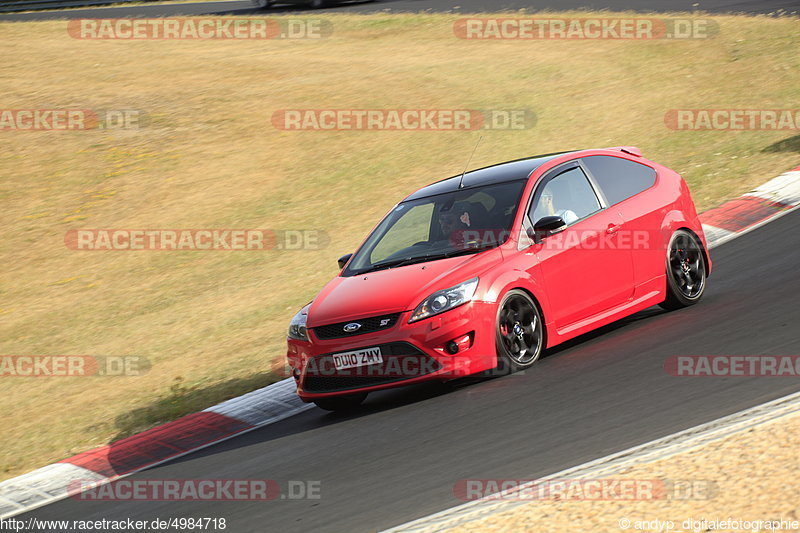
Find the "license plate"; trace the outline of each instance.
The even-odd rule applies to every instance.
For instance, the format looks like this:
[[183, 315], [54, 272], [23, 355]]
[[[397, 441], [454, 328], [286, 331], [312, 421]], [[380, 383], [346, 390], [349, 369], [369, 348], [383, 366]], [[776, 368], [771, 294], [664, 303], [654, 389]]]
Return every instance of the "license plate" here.
[[348, 352], [333, 354], [334, 363], [336, 370], [341, 370], [378, 364], [383, 362], [381, 350], [379, 347], [373, 347], [352, 352]]

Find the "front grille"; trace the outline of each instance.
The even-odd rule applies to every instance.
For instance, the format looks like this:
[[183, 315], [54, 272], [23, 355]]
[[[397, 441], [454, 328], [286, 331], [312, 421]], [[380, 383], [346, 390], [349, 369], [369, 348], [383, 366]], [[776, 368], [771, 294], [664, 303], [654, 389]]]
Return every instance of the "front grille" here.
[[326, 354], [310, 359], [304, 373], [303, 390], [310, 393], [334, 392], [360, 388], [406, 380], [432, 373], [440, 369], [441, 365], [434, 359], [408, 343], [398, 342], [380, 345], [383, 362], [367, 366], [340, 370], [336, 370], [333, 359], [333, 354]]
[[[372, 317], [316, 327], [311, 329], [319, 339], [331, 339], [355, 336], [381, 330], [390, 328], [396, 324], [401, 314], [399, 313], [385, 315]], [[348, 332], [344, 330], [345, 326], [355, 323], [362, 325], [356, 331]]]

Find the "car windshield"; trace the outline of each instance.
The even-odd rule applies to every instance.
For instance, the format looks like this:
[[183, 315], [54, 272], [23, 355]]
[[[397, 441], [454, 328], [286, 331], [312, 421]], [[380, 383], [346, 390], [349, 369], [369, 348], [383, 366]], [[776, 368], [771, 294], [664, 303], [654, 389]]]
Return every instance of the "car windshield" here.
[[346, 276], [362, 274], [367, 272], [477, 252], [498, 246], [507, 240], [526, 180], [508, 182], [464, 189], [400, 203], [382, 221], [352, 258], [342, 275]]

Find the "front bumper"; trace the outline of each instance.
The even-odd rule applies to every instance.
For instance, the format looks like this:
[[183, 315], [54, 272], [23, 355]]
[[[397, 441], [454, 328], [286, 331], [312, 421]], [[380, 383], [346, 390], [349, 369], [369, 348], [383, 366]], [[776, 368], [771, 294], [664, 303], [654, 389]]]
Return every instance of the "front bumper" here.
[[[288, 339], [287, 357], [290, 370], [297, 383], [297, 394], [304, 401], [358, 392], [367, 392], [432, 380], [447, 380], [488, 370], [496, 366], [495, 325], [496, 304], [473, 301], [452, 310], [411, 324], [407, 323], [412, 311], [405, 311], [391, 328], [370, 333], [334, 339], [320, 339], [309, 327], [309, 342]], [[383, 357], [383, 363], [336, 371], [332, 355], [344, 352], [351, 352], [380, 346]], [[458, 346], [457, 353], [448, 352], [448, 344], [455, 340]]]

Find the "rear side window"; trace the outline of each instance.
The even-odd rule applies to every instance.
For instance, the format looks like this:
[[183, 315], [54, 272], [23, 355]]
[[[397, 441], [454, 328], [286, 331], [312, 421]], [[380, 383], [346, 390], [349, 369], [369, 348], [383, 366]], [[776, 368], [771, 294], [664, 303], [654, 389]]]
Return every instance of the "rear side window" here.
[[611, 156], [590, 156], [582, 159], [606, 197], [610, 206], [619, 203], [645, 190], [654, 185], [656, 177], [656, 171], [648, 166], [628, 160]]

